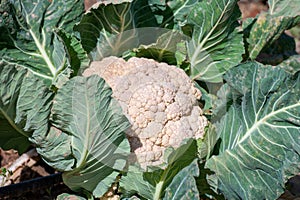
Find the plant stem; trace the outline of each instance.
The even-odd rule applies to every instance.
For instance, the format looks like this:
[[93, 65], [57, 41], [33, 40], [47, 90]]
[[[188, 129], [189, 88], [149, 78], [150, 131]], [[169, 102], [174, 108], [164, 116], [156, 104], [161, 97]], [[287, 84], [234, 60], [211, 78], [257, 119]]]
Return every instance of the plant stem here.
[[160, 181], [156, 186], [154, 197], [154, 200], [159, 200], [160, 198], [161, 192], [163, 187], [164, 181]]

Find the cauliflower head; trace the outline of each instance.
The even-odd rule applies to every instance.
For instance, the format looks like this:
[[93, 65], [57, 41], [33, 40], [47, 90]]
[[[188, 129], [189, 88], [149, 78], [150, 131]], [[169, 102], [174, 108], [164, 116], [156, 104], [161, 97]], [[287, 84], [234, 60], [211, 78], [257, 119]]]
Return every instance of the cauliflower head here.
[[131, 123], [131, 127], [127, 130], [126, 134], [131, 146], [132, 156], [131, 161], [136, 161], [144, 168], [150, 165], [158, 165], [163, 163], [163, 151], [170, 146], [177, 148], [185, 138], [203, 138], [204, 134], [204, 129], [208, 122], [205, 116], [202, 115], [202, 111], [197, 102], [201, 98], [201, 93], [182, 69], [163, 63], [159, 63], [151, 59], [133, 57], [126, 62], [123, 58], [112, 57], [108, 57], [100, 61], [96, 61], [92, 62], [89, 68], [84, 71], [83, 75], [88, 76], [96, 74], [102, 77], [111, 87], [113, 92], [113, 96], [120, 104], [124, 113]]

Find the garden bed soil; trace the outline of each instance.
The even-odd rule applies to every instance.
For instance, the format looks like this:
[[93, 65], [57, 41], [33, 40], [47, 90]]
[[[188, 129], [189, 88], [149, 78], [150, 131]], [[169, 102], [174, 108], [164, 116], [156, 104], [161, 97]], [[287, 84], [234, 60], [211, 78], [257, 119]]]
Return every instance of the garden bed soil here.
[[[55, 199], [60, 194], [65, 192], [72, 193], [72, 191], [62, 182], [61, 175], [52, 168], [45, 164], [39, 156], [34, 156], [21, 166], [13, 173], [6, 179], [11, 185], [0, 187], [0, 199], [7, 200], [39, 200], [41, 199], [46, 200], [50, 200]], [[0, 154], [1, 168], [7, 169], [21, 156], [14, 150], [5, 151], [0, 149]]]

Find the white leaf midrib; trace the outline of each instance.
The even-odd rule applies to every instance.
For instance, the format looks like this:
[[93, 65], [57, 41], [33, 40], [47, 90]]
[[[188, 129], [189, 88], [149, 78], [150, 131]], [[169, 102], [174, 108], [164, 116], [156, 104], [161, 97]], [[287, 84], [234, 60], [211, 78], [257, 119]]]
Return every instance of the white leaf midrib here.
[[204, 45], [208, 40], [220, 23], [220, 22], [224, 16], [224, 15], [227, 11], [228, 6], [230, 3], [229, 1], [225, 6], [223, 12], [221, 12], [221, 15], [215, 24], [211, 29], [209, 32], [197, 47], [194, 54], [193, 55], [191, 59], [191, 63], [192, 65], [196, 62], [197, 56], [201, 52], [203, 47], [204, 47]]
[[55, 76], [56, 74], [56, 69], [54, 65], [48, 55], [45, 49], [45, 46], [42, 45], [38, 39], [35, 33], [30, 29], [29, 30], [29, 31], [36, 45], [44, 60], [49, 68], [52, 75]]
[[298, 101], [298, 102], [289, 106], [281, 108], [276, 111], [270, 113], [254, 123], [250, 129], [248, 129], [244, 136], [237, 142], [237, 145], [241, 144], [244, 141], [256, 130], [269, 119], [279, 113], [286, 112], [288, 111], [286, 110], [292, 109], [296, 107], [300, 106], [300, 101]]
[[[54, 65], [51, 61], [51, 60], [48, 55], [45, 49], [45, 45], [43, 41], [43, 44], [41, 43], [36, 35], [32, 29], [28, 29], [28, 30], [34, 41], [41, 55], [48, 67], [53, 77], [56, 75], [56, 69]], [[33, 9], [32, 9], [30, 13], [27, 13], [27, 11], [25, 8], [24, 10], [26, 14], [26, 23], [29, 24], [30, 24], [29, 21], [28, 16], [33, 14], [36, 9], [37, 9], [38, 5], [38, 3], [36, 3], [36, 4]], [[44, 38], [46, 37], [44, 32], [43, 31], [42, 35]], [[22, 8], [24, 8], [26, 7], [22, 2]]]

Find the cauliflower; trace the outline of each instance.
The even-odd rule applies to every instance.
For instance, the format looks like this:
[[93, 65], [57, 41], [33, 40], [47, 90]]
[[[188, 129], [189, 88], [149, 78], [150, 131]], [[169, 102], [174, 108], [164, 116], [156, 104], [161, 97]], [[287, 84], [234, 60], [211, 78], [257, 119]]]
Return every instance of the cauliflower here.
[[118, 100], [122, 108], [124, 113], [131, 123], [131, 127], [126, 132], [135, 160], [144, 168], [149, 165], [158, 165], [163, 163], [163, 152], [169, 146], [178, 147], [183, 139], [188, 138], [203, 138], [204, 133], [204, 129], [208, 122], [206, 118], [202, 115], [202, 111], [198, 104], [201, 94], [190, 79], [183, 70], [165, 63], [159, 63], [153, 60], [144, 58], [130, 58], [127, 62], [121, 58], [113, 57], [108, 57], [100, 61], [96, 61], [92, 62], [90, 67], [84, 71], [83, 76], [89, 76], [95, 73], [105, 79], [112, 89], [114, 98]]

